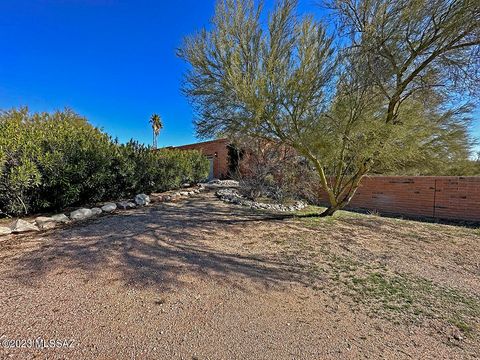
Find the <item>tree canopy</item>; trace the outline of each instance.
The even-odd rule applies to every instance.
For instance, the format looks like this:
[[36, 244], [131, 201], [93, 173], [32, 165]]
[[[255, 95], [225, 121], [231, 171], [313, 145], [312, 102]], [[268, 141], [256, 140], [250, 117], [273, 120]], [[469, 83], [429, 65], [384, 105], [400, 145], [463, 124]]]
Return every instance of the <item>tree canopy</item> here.
[[[178, 54], [190, 64], [185, 80], [184, 92], [191, 99], [198, 116], [195, 122], [198, 135], [208, 137], [224, 134], [240, 134], [262, 138], [291, 146], [311, 163], [316, 170], [322, 188], [328, 195], [330, 205], [324, 215], [330, 215], [350, 202], [364, 175], [377, 172], [393, 172], [403, 169], [421, 169], [423, 163], [439, 166], [468, 158], [473, 142], [468, 133], [472, 103], [477, 94], [479, 81], [480, 7], [478, 1], [416, 0], [340, 0], [327, 3], [332, 23], [326, 24], [309, 15], [297, 15], [297, 2], [293, 0], [278, 1], [265, 24], [261, 22], [263, 5], [251, 0], [226, 0], [218, 2], [210, 30], [204, 30], [186, 39]], [[334, 22], [337, 30], [329, 30]]]

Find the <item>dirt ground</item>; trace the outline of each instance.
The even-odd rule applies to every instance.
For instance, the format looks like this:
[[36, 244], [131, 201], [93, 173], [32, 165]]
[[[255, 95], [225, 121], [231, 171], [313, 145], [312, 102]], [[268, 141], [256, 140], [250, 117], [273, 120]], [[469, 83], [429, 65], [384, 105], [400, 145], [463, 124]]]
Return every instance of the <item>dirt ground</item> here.
[[0, 238], [0, 359], [27, 359], [396, 359], [474, 359], [480, 352], [480, 230], [341, 212], [336, 218], [318, 219], [299, 216], [283, 218], [223, 203], [209, 193], [177, 203], [166, 203], [105, 216], [83, 223], [37, 234]]

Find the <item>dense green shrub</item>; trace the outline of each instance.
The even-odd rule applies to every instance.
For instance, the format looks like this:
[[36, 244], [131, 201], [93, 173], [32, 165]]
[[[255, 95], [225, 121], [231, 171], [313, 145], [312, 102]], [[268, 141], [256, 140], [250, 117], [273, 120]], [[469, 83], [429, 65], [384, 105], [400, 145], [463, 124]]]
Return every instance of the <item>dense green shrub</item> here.
[[[198, 151], [187, 151], [175, 149], [162, 149], [156, 150], [133, 141], [123, 145], [119, 145], [116, 149], [118, 153], [113, 164], [113, 172], [118, 189], [117, 191], [123, 196], [141, 189], [146, 192], [161, 191], [179, 187], [182, 183], [189, 182], [197, 182], [206, 178], [208, 174], [209, 166], [208, 160]], [[112, 194], [110, 196], [114, 197], [119, 194]]]
[[30, 114], [26, 108], [0, 112], [0, 211], [12, 214], [19, 214], [48, 209], [58, 209], [69, 206], [95, 202], [108, 199], [115, 199], [141, 192], [162, 191], [178, 187], [183, 182], [196, 182], [206, 177], [208, 173], [208, 160], [198, 152], [167, 149], [155, 150], [132, 141], [127, 144], [119, 144], [102, 131], [89, 124], [86, 119], [70, 110]]

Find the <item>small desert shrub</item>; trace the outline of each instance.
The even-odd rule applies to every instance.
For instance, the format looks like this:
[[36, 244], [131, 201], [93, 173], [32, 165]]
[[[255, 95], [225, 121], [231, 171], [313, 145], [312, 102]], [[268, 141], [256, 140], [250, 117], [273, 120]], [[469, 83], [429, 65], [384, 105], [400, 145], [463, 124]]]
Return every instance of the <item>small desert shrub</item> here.
[[0, 214], [5, 213], [14, 215], [49, 209], [58, 209], [69, 206], [95, 202], [108, 199], [114, 199], [140, 192], [161, 191], [177, 187], [184, 181], [196, 182], [208, 176], [208, 160], [198, 152], [162, 149], [156, 151], [135, 142], [121, 145], [114, 141], [105, 133], [89, 124], [86, 119], [70, 110], [60, 111], [52, 113], [29, 113], [27, 108], [0, 112]]
[[313, 173], [304, 159], [294, 150], [283, 145], [256, 139], [243, 139], [238, 141], [237, 147], [243, 149], [241, 159], [238, 160], [238, 167], [233, 177], [239, 181], [240, 185], [240, 190], [242, 194], [254, 200], [260, 197], [268, 197], [273, 199], [278, 202], [284, 202], [296, 198], [305, 198], [304, 194], [307, 187], [306, 180], [310, 181]]

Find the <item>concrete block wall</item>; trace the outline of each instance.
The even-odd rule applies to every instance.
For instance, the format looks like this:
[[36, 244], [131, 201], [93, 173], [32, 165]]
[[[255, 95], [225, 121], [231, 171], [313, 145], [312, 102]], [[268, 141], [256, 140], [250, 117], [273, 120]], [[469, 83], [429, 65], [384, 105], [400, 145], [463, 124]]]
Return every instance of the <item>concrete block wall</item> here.
[[[369, 210], [392, 214], [454, 220], [480, 221], [480, 177], [443, 176], [418, 176], [414, 177], [400, 176], [371, 176], [363, 179], [360, 186], [350, 204], [348, 208], [354, 209]], [[326, 204], [326, 193], [320, 192], [321, 203]]]
[[[363, 179], [355, 195], [347, 209], [369, 210], [387, 214], [392, 214], [450, 220], [480, 221], [480, 176], [469, 177], [455, 176], [371, 176]], [[205, 142], [181, 146], [176, 148], [188, 150], [194, 149], [202, 151], [206, 156], [213, 158], [214, 164], [214, 177], [222, 179], [228, 177], [228, 139], [218, 139]], [[319, 195], [321, 204], [327, 205], [327, 198], [324, 192], [320, 190]]]

